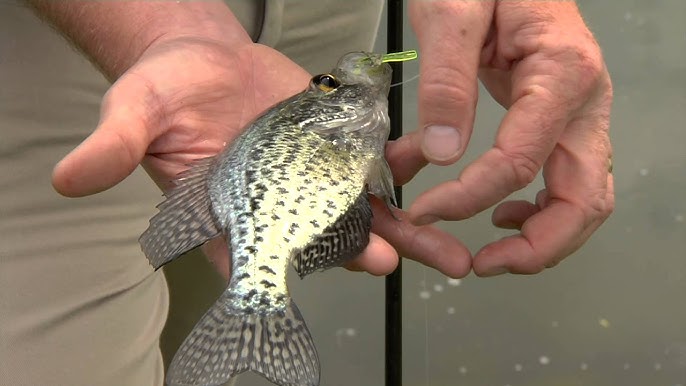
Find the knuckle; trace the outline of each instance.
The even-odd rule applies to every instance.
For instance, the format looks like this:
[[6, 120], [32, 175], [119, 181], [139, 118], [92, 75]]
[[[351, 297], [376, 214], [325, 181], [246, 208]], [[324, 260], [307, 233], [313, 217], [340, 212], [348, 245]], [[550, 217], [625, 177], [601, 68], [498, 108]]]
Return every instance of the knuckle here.
[[462, 71], [456, 66], [441, 65], [433, 68], [425, 74], [420, 91], [421, 97], [431, 106], [462, 106], [473, 109], [476, 105], [476, 84]]
[[527, 152], [523, 151], [509, 151], [501, 149], [504, 159], [505, 164], [511, 169], [512, 183], [515, 189], [520, 189], [525, 187], [534, 181], [541, 167], [540, 163]]

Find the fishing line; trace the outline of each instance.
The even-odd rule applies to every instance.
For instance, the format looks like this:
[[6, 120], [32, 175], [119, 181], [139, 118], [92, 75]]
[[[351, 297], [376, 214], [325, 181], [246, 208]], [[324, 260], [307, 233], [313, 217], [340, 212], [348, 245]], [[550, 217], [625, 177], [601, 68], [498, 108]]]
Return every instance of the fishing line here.
[[394, 83], [390, 85], [391, 88], [394, 87], [417, 80], [420, 76], [419, 74], [418, 74], [400, 82]]

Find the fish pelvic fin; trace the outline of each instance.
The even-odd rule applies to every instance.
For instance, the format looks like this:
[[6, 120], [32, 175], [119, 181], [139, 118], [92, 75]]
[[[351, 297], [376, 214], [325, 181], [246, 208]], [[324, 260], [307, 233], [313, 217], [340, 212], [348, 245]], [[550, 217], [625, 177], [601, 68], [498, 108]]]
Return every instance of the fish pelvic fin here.
[[374, 164], [371, 171], [368, 183], [368, 191], [378, 198], [383, 200], [394, 219], [399, 221], [399, 217], [397, 217], [393, 211], [393, 208], [397, 208], [397, 201], [395, 193], [393, 176], [390, 167], [385, 158], [381, 157]]
[[151, 264], [156, 270], [186, 252], [221, 234], [220, 230], [211, 212], [211, 202], [209, 196], [207, 184], [207, 175], [215, 157], [210, 157], [193, 162], [187, 171], [180, 173], [175, 181], [175, 186], [167, 193], [165, 201], [158, 205], [159, 211], [150, 221], [150, 225], [142, 235], [139, 240], [141, 248]]
[[246, 371], [256, 372], [275, 384], [282, 386], [319, 386], [320, 368], [318, 356], [312, 338], [303, 318], [292, 299], [287, 299], [285, 309], [271, 313], [261, 314], [256, 312], [240, 313], [232, 306], [235, 297], [227, 290], [201, 319], [180, 347], [170, 365], [166, 380], [169, 386], [192, 385], [201, 385], [206, 386], [223, 384], [232, 377]]

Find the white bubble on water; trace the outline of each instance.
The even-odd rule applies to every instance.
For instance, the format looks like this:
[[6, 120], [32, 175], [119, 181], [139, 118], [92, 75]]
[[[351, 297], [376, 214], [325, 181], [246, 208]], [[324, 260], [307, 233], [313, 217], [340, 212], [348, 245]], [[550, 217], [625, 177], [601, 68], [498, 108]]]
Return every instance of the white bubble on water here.
[[523, 365], [519, 364], [515, 364], [514, 366], [514, 370], [517, 372], [521, 372], [523, 369]]
[[423, 300], [427, 300], [431, 297], [431, 293], [429, 291], [425, 290], [419, 292], [419, 297]]
[[584, 362], [583, 361], [580, 365], [580, 370], [582, 371], [586, 371], [588, 368], [588, 364]]
[[653, 367], [655, 371], [659, 371], [663, 368], [662, 367], [661, 363], [657, 362], [658, 363], [655, 363]]
[[559, 322], [557, 321], [552, 321], [551, 324], [552, 327], [555, 328], [559, 327]]
[[448, 307], [446, 311], [447, 311], [447, 313], [451, 315], [455, 314], [456, 310], [454, 307]]
[[630, 11], [626, 11], [624, 14], [624, 20], [627, 22], [631, 21], [633, 17], [632, 13]]
[[550, 362], [550, 358], [546, 356], [540, 356], [539, 359], [539, 363], [542, 365], [548, 365]]
[[443, 292], [444, 288], [441, 284], [435, 284], [433, 288], [435, 292]]
[[629, 363], [625, 363], [623, 366], [624, 371], [625, 370], [629, 370], [630, 368], [631, 367]]
[[457, 279], [449, 278], [447, 280], [447, 284], [450, 286], [456, 287], [460, 285], [461, 283], [461, 279]]
[[352, 328], [348, 328], [346, 329], [345, 330], [345, 334], [349, 337], [353, 337], [357, 335], [357, 333], [356, 329]]
[[608, 328], [610, 327], [610, 323], [607, 319], [603, 318], [600, 318], [598, 321], [599, 325], [604, 328]]
[[464, 366], [460, 366], [458, 370], [461, 373], [459, 374], [465, 375], [468, 371], [466, 367]]
[[677, 214], [674, 216], [674, 220], [679, 223], [684, 222], [684, 215], [682, 214]]
[[639, 174], [642, 176], [647, 176], [649, 174], [649, 170], [646, 168], [642, 168], [639, 170]]

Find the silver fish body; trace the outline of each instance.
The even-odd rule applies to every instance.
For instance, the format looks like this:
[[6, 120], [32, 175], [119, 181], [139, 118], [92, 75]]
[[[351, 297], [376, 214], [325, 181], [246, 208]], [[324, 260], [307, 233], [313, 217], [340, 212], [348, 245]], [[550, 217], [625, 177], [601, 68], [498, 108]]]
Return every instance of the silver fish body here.
[[173, 359], [167, 378], [169, 385], [216, 385], [224, 383], [233, 375], [251, 370], [282, 386], [315, 386], [319, 384], [319, 361], [313, 341], [302, 317], [288, 292], [286, 276], [290, 262], [301, 277], [318, 270], [339, 266], [359, 254], [368, 245], [372, 214], [367, 193], [371, 193], [391, 204], [394, 200], [391, 174], [383, 155], [388, 132], [387, 97], [392, 71], [379, 55], [359, 52], [345, 55], [331, 74], [315, 76], [306, 90], [274, 106], [258, 118], [220, 154], [197, 162], [181, 175], [140, 240], [143, 251], [156, 269], [211, 238], [225, 236], [232, 252], [232, 272], [228, 287], [193, 329]]

